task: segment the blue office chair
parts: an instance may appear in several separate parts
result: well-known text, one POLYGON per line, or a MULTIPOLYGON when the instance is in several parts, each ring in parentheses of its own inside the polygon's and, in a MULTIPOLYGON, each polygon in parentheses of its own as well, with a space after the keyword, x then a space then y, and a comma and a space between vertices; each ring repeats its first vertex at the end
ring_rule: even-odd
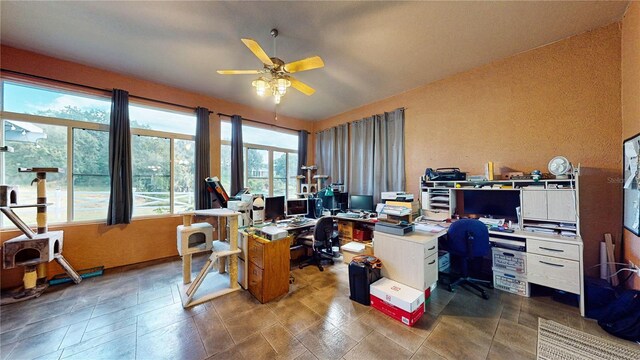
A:
POLYGON ((477 260, 487 255, 490 251, 490 246, 488 230, 485 224, 478 220, 470 219, 462 219, 452 223, 448 231, 448 250, 451 255, 462 259, 461 270, 461 277, 454 282, 449 284, 449 291, 453 292, 455 287, 459 285, 465 284, 479 291, 484 300, 489 298, 488 293, 477 284, 480 284, 492 288, 491 281, 481 280, 469 277, 469 263, 473 260, 477 260))

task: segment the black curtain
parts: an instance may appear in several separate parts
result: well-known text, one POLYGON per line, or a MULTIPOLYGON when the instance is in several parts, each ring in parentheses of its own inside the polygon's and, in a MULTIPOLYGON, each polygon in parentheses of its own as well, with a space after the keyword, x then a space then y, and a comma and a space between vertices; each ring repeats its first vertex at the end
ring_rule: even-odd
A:
POLYGON ((197 123, 195 141, 195 209, 198 210, 211 208, 211 203, 204 179, 210 176, 210 155, 209 110, 206 108, 199 107, 196 109, 197 123))
POLYGON ((238 115, 232 115, 231 120, 232 131, 231 138, 231 189, 230 196, 237 194, 243 187, 244 182, 243 179, 243 150, 242 127, 242 118, 238 115))
POLYGON ((307 153, 308 139, 308 135, 307 131, 303 130, 298 130, 298 164, 297 175, 306 175, 305 171, 301 169, 302 166, 307 165, 307 153))
POLYGON ((128 92, 123 90, 114 89, 112 95, 112 101, 109 136, 109 160, 110 182, 110 195, 108 212, 107 217, 107 225, 124 224, 130 223, 132 214, 133 203, 132 180, 131 145, 131 137, 129 113, 128 92))

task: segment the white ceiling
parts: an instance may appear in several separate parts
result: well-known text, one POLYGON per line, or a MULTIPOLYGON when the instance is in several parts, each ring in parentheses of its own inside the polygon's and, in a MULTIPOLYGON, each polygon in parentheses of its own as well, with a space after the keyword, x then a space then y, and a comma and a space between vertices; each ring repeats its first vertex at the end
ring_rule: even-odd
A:
POLYGON ((258 98, 250 85, 254 75, 223 76, 216 73, 216 69, 256 69, 262 66, 239 39, 247 36, 258 41, 269 55, 273 56, 273 42, 269 30, 278 27, 277 56, 288 62, 315 55, 324 58, 325 68, 296 74, 297 78, 318 90, 310 98, 292 89, 277 108, 280 114, 311 120, 319 120, 474 67, 617 21, 622 17, 628 2, 370 2, 102 2, 43 2, 1 1, 1 40, 3 44, 143 78, 263 109, 274 109, 272 98, 258 98))

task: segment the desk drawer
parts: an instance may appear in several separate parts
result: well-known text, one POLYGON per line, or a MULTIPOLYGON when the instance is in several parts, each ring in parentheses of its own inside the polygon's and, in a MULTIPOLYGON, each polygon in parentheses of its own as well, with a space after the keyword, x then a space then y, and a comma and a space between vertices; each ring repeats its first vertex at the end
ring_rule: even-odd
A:
POLYGON ((434 237, 433 238, 424 244, 424 259, 428 258, 432 256, 438 252, 438 238, 434 237))
POLYGON ((249 274, 248 283, 248 288, 250 293, 253 294, 261 303, 263 300, 263 270, 252 263, 249 263, 248 270, 249 274))
POLYGON ((535 239, 527 239, 527 252, 536 254, 545 255, 571 260, 579 261, 580 257, 579 253, 580 249, 578 245, 539 240, 535 239))
POLYGON ((424 260, 424 282, 423 286, 424 286, 422 290, 429 288, 433 283, 437 282, 438 278, 438 257, 437 252, 424 260))
POLYGON ((253 237, 249 237, 248 251, 248 255, 249 261, 261 268, 264 268, 264 245, 253 237))
POLYGON ((577 294, 580 294, 580 284, 579 279, 580 275, 579 262, 547 256, 538 255, 538 254, 527 253, 527 263, 528 269, 527 274, 527 278, 529 282, 577 294))

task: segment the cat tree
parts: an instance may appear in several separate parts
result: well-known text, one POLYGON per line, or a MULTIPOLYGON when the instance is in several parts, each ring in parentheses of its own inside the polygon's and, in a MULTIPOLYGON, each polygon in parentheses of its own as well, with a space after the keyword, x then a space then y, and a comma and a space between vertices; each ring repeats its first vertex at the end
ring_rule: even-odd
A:
POLYGON ((18 204, 18 186, 0 185, 0 211, 22 231, 22 235, 2 243, 3 253, 3 269, 10 269, 24 265, 23 290, 8 298, 2 300, 2 304, 25 300, 40 296, 48 286, 47 279, 47 263, 54 259, 77 285, 82 279, 62 255, 63 243, 63 231, 48 231, 47 220, 46 173, 63 173, 63 168, 19 168, 18 172, 29 173, 36 173, 36 178, 31 182, 37 184, 37 204, 18 204), (34 206, 37 210, 37 232, 33 231, 13 210, 17 208, 29 208, 34 206))

